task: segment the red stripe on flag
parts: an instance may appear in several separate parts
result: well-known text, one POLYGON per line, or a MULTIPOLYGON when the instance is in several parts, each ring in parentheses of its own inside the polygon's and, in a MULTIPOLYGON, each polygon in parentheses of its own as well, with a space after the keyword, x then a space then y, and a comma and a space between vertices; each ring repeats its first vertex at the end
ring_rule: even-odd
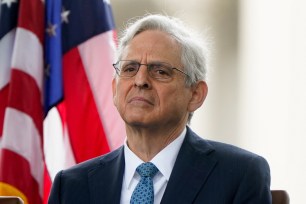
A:
POLYGON ((63 59, 64 87, 64 92, 67 117, 67 124, 71 143, 77 163, 78 163, 105 153, 109 152, 109 148, 106 137, 98 112, 88 80, 85 73, 82 61, 77 48, 74 48, 64 55, 63 59))
POLYGON ((113 38, 114 43, 115 41, 116 46, 118 46, 118 40, 117 33, 114 29, 112 32, 113 38))
POLYGON ((7 85, 3 87, 0 91, 0 139, 3 133, 4 116, 6 106, 7 106, 8 97, 9 89, 9 85, 7 85))
POLYGON ((2 161, 3 167, 0 168, 0 176, 5 175, 4 177, 0 178, 0 180, 14 186, 24 193, 28 200, 30 204, 33 203, 42 203, 42 201, 39 195, 38 184, 31 175, 30 168, 28 161, 23 157, 9 150, 3 149, 2 150, 2 161))
MULTIPOLYGON (((62 127, 66 127, 64 126, 68 125, 66 123, 67 119, 65 118, 67 118, 65 101, 63 101, 56 106, 59 113, 60 119, 61 117, 62 127)), ((62 131, 64 132, 64 128, 63 129, 62 131)))
POLYGON ((44 166, 44 196, 43 203, 46 204, 48 203, 49 194, 51 189, 52 182, 46 166, 45 164, 44 166))
POLYGON ((36 127, 40 135, 42 135, 42 128, 43 114, 42 112, 43 108, 41 104, 41 94, 35 80, 29 75, 21 71, 16 69, 12 69, 9 98, 8 102, 8 106, 19 110, 25 113, 30 116, 33 120, 36 127))
POLYGON ((44 22, 44 5, 42 0, 28 0, 24 1, 20 1, 19 10, 19 12, 18 17, 19 15, 18 23, 18 27, 21 27, 31 31, 31 32, 35 33, 38 38, 39 38, 40 42, 43 42, 44 36, 44 28, 43 30, 44 22))

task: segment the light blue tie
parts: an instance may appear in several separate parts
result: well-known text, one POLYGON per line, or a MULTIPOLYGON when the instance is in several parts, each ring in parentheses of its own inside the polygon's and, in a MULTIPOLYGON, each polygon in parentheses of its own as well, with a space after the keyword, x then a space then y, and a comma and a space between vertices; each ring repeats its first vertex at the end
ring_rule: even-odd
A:
POLYGON ((138 172, 141 177, 141 179, 134 190, 130 201, 130 204, 153 204, 154 202, 154 195, 153 180, 152 180, 155 175, 159 170, 157 168, 154 164, 150 162, 145 162, 147 163, 143 163, 137 167, 136 171, 138 172))

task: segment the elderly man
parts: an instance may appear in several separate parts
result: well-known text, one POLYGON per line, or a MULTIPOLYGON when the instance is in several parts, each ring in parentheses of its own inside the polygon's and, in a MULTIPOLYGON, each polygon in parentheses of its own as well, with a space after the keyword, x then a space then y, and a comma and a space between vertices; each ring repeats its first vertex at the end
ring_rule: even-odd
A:
POLYGON ((113 80, 113 97, 114 103, 125 123, 127 136, 126 143, 120 148, 108 154, 77 165, 70 169, 59 172, 55 179, 49 201, 50 204, 61 203, 154 203, 196 203, 219 204, 240 203, 271 204, 269 167, 265 159, 257 155, 233 146, 217 142, 205 140, 196 135, 187 125, 193 114, 203 103, 207 94, 206 73, 206 49, 194 35, 178 20, 160 15, 148 15, 133 23, 126 31, 120 41, 118 52, 118 60, 114 65, 116 75, 113 80))

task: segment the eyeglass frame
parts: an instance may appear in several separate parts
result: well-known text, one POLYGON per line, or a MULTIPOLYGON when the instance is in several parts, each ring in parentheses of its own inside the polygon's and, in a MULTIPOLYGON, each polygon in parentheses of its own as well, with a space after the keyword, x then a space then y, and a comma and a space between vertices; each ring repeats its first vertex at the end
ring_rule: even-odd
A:
MULTIPOLYGON (((142 64, 136 61, 132 60, 118 60, 116 63, 112 64, 116 72, 116 73, 119 77, 130 78, 135 77, 138 72, 141 66, 143 65, 147 67, 147 70, 149 74, 149 76, 153 78, 153 79, 162 80, 164 79, 160 78, 157 78, 151 75, 150 69, 150 65, 157 64, 159 64, 168 65, 165 67, 174 70, 176 70, 180 72, 188 77, 190 77, 189 75, 180 69, 175 67, 171 67, 173 66, 169 64, 164 62, 155 62, 146 64, 142 64), (118 67, 120 62, 125 62, 123 61, 132 62, 138 65, 138 66, 137 70, 134 75, 130 76, 122 76, 120 75, 121 69, 118 67)), ((173 78, 172 76, 167 79, 171 79, 173 78)))

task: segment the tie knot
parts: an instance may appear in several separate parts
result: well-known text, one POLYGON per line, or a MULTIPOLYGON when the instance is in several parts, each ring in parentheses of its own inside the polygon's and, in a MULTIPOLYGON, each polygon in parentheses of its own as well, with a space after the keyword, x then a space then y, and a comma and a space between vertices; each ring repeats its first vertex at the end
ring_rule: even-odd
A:
POLYGON ((141 177, 149 177, 153 178, 158 171, 159 171, 155 165, 154 164, 150 162, 145 162, 147 163, 143 163, 137 167, 136 171, 138 172, 141 177))

